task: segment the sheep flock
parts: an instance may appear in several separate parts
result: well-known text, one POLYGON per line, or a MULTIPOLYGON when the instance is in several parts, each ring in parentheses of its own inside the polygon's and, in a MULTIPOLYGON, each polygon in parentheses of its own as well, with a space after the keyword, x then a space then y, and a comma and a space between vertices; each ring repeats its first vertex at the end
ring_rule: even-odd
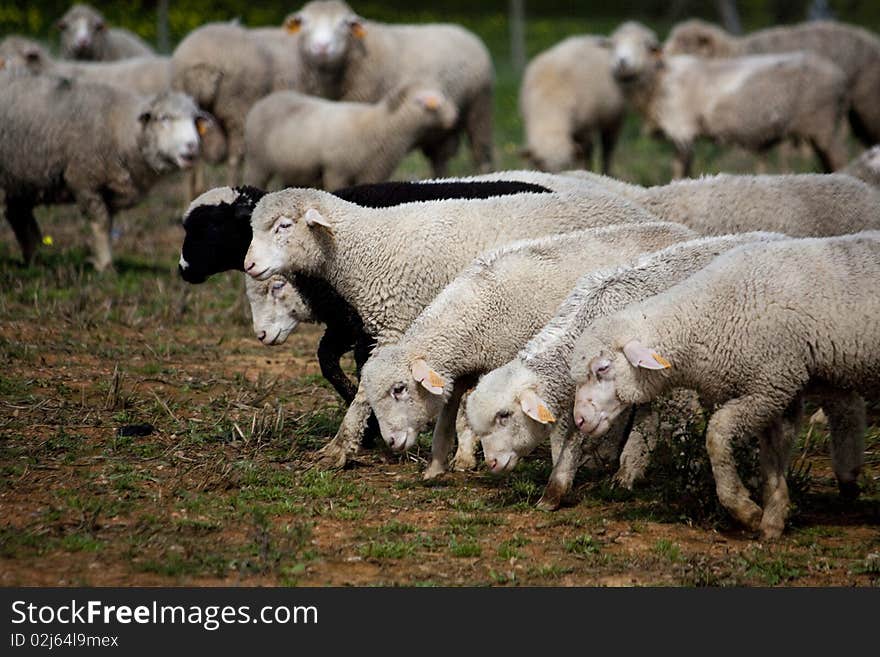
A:
POLYGON ((312 0, 274 26, 247 26, 236 20, 206 24, 190 32, 170 55, 157 54, 137 35, 113 27, 93 8, 77 4, 58 20, 59 50, 16 34, 0 39, 0 199, 25 266, 39 269, 46 242, 34 212, 41 205, 72 204, 88 221, 92 267, 112 277, 114 214, 144 201, 161 177, 179 176, 180 276, 194 286, 221 272, 238 271, 256 340, 277 349, 304 323, 324 325, 316 362, 347 408, 334 436, 312 455, 316 469, 348 467, 364 449, 384 450, 391 462, 433 436, 422 478, 432 481, 479 469, 505 477, 530 459, 550 458, 553 467, 536 507, 548 512, 572 505, 577 472, 608 478, 609 486, 630 490, 645 483, 657 445, 669 439, 669 418, 701 427, 718 501, 745 534, 770 542, 784 536, 791 505, 788 482, 794 445, 809 425, 805 403, 821 408, 843 515, 866 486, 865 437, 880 383, 880 36, 843 22, 817 21, 735 36, 697 19, 676 25, 665 43, 642 23, 626 22, 608 35, 574 35, 533 58, 522 75, 518 104, 523 124, 522 169, 498 172, 493 130, 495 71, 489 51, 478 36, 454 24, 391 24, 370 20, 341 0, 312 0), (692 175, 699 140, 765 157, 775 147, 806 146, 815 158, 816 173, 692 175), (668 184, 647 187, 612 177, 618 139, 629 112, 646 132, 671 145, 673 178, 668 184), (426 180, 393 180, 394 172, 411 151, 423 154, 434 176, 426 180), (464 138, 470 149, 471 176, 449 177, 449 165, 464 138), (738 469, 744 451, 757 458, 760 484, 749 488, 738 469), (225 166, 226 186, 206 189, 207 166, 225 166), (601 174, 590 172, 595 148, 602 149, 601 174), (339 362, 348 351, 354 354, 354 377, 339 362))

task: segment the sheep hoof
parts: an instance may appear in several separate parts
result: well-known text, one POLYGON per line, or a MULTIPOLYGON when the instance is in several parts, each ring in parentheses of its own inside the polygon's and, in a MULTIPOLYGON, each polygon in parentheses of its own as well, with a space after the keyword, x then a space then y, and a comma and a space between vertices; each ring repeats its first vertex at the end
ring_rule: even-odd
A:
POLYGON ((562 498, 565 492, 561 486, 551 480, 546 486, 542 496, 535 507, 539 510, 550 512, 558 509, 561 505, 562 498))
POLYGON ((331 441, 320 450, 317 454, 317 464, 320 468, 329 470, 332 469, 343 469, 348 461, 349 454, 344 448, 334 441, 331 441))
POLYGON ((849 482, 838 482, 839 494, 842 499, 848 501, 855 501, 860 495, 861 490, 857 482, 851 481, 849 482))
POLYGON ((619 487, 631 491, 633 488, 635 481, 635 477, 628 471, 621 468, 615 474, 612 478, 611 483, 612 487, 619 487))
POLYGON ((446 469, 443 465, 435 462, 432 462, 424 473, 422 477, 423 481, 428 481, 433 480, 440 477, 445 473, 446 469))
POLYGON ((456 454, 452 462, 453 471, 463 472, 477 469, 477 463, 475 457, 472 455, 466 455, 456 454))
POLYGON ((761 523, 761 535, 762 541, 768 542, 780 539, 783 533, 784 525, 783 521, 775 519, 766 519, 766 521, 761 523))

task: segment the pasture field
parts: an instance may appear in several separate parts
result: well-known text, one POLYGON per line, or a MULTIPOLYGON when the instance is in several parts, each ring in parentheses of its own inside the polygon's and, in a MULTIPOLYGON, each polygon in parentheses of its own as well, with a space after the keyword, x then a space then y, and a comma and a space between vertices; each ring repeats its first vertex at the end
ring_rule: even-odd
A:
MULTIPOLYGON (((351 467, 335 473, 314 468, 313 453, 334 434, 344 408, 321 376, 314 355, 321 329, 303 326, 282 347, 265 348, 253 337, 240 273, 222 274, 197 287, 179 280, 181 178, 161 182, 138 208, 120 215, 116 223, 116 274, 96 275, 86 264, 87 225, 72 206, 38 211, 43 232, 53 237, 32 268, 23 270, 10 228, 0 222, 0 585, 809 585, 880 585, 880 408, 871 408, 862 497, 852 504, 839 501, 828 455, 827 433, 820 426, 805 430, 797 446, 791 482, 795 512, 784 538, 775 544, 762 544, 735 526, 719 508, 700 453, 700 428, 660 458, 649 482, 631 493, 610 488, 607 472, 582 473, 563 510, 549 515, 534 509, 549 472, 549 453, 535 454, 504 480, 481 472, 449 475, 427 486, 419 477, 431 448, 426 434, 413 454, 397 457, 381 447, 364 450, 351 467)), ((619 145, 614 174, 642 185, 665 182, 670 176, 671 149, 641 134, 637 120, 629 119, 619 145)), ((518 81, 500 60, 496 112, 496 148, 501 168, 519 167, 520 126, 515 107, 518 81)), ((752 172, 757 161, 744 153, 700 145, 694 171, 752 172)), ((813 169, 813 159, 794 151, 770 156, 769 168, 813 169)), ((425 177, 428 171, 419 155, 410 155, 395 177, 425 177)), ((469 173, 470 160, 464 151, 454 162, 453 174, 469 173)), ((537 30, 550 44, 565 35, 537 30)), ((212 169, 211 180, 220 185, 225 172, 212 169)))

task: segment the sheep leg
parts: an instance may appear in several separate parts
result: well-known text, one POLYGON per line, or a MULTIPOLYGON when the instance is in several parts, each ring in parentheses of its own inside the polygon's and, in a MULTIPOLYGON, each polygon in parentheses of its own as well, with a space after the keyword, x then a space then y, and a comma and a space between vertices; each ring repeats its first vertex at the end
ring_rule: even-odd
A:
POLYGON ((763 540, 774 540, 781 537, 789 507, 789 497, 787 483, 785 477, 788 468, 792 446, 803 417, 803 403, 801 398, 797 398, 789 406, 784 415, 776 420, 764 431, 759 434, 760 458, 763 481, 763 494, 764 510, 761 522, 761 532, 763 540))
POLYGON ((205 164, 199 159, 190 170, 186 172, 186 188, 184 201, 186 206, 183 210, 186 210, 191 202, 205 191, 205 164))
POLYGON ((228 154, 227 163, 228 167, 227 176, 227 182, 230 187, 234 187, 241 184, 242 172, 245 153, 245 146, 242 130, 235 131, 230 129, 228 140, 228 154))
POLYGON ((431 480, 443 474, 446 470, 447 462, 455 431, 455 422, 462 396, 469 386, 470 380, 466 381, 463 376, 455 381, 450 397, 442 408, 436 421, 432 439, 432 456, 431 461, 423 476, 423 480, 431 480))
POLYGON ((559 426, 554 426, 550 436, 551 444, 559 444, 554 461, 554 466, 541 498, 536 505, 539 510, 546 511, 552 511, 558 509, 564 496, 571 491, 576 473, 581 461, 583 435, 573 430, 569 423, 561 421, 559 426))
POLYGON ((693 158, 693 149, 691 144, 676 146, 676 156, 673 162, 673 178, 677 179, 689 177, 691 173, 692 162, 693 158))
POLYGON ((760 528, 762 509, 752 501, 737 472, 732 446, 738 437, 759 435, 774 415, 766 412, 768 406, 767 401, 755 395, 748 395, 727 402, 713 414, 708 424, 706 438, 706 445, 716 484, 716 491, 722 505, 742 524, 751 530, 756 531, 760 528))
POLYGON ((600 131, 602 154, 602 173, 605 175, 610 175, 611 171, 613 155, 623 122, 622 118, 604 127, 600 131))
POLYGON ((482 173, 487 173, 494 170, 493 135, 493 88, 489 86, 480 91, 467 108, 465 119, 465 130, 469 141, 474 162, 478 170, 482 173))
POLYGON ((6 217, 12 228, 21 249, 24 264, 28 266, 32 263, 34 255, 42 240, 41 232, 33 214, 33 205, 28 201, 9 198, 6 202, 6 217))
POLYGON ((447 177, 448 174, 449 162, 455 155, 458 149, 459 141, 458 134, 454 132, 445 133, 440 137, 422 146, 422 150, 426 157, 430 160, 434 178, 440 178, 447 177))
POLYGON ((635 483, 643 478, 650 460, 650 456, 656 444, 660 426, 660 416, 648 404, 637 409, 632 430, 627 437, 619 458, 619 467, 612 480, 614 484, 622 487, 631 491, 635 483))
POLYGON ((328 327, 319 341, 317 355, 322 375, 328 381, 347 404, 351 404, 357 392, 357 388, 343 371, 340 365, 340 358, 350 347, 347 340, 328 327))
POLYGON ((112 253, 110 239, 112 227, 112 217, 102 197, 97 191, 88 190, 77 193, 77 200, 82 210, 90 219, 93 255, 90 259, 96 271, 100 272, 112 267, 112 253))
POLYGON ((833 468, 837 479, 840 495, 846 499, 855 499, 861 494, 857 481, 863 464, 864 446, 864 437, 866 429, 866 414, 864 398, 852 391, 834 390, 822 395, 822 407, 828 419, 831 438, 830 444, 833 468))
POLYGON ((452 468, 456 471, 465 471, 475 469, 477 465, 476 455, 477 443, 476 435, 468 423, 466 415, 466 409, 469 392, 463 395, 456 418, 456 430, 458 441, 458 446, 452 462, 452 468))
POLYGON ((830 173, 842 168, 846 165, 846 151, 841 131, 837 126, 825 134, 813 135, 809 138, 809 142, 825 173, 830 173))
POLYGON ((371 408, 362 387, 358 386, 355 398, 349 406, 335 437, 318 452, 319 466, 326 468, 343 468, 350 457, 357 453, 360 444, 369 418, 371 414, 371 408))

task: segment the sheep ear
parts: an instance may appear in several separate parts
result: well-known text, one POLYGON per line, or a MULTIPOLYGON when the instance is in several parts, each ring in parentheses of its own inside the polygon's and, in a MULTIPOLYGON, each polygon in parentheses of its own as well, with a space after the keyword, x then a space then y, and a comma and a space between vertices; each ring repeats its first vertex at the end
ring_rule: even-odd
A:
POLYGON ((653 370, 667 369, 672 367, 671 363, 665 358, 652 349, 647 348, 642 345, 636 340, 632 340, 625 345, 623 351, 627 359, 632 366, 653 370))
POLYGON ((198 133, 200 137, 205 136, 209 129, 211 124, 211 119, 207 115, 203 114, 198 114, 195 119, 195 125, 198 133))
POLYGON ((349 25, 351 33, 355 38, 359 39, 363 39, 366 34, 366 29, 362 20, 358 17, 349 19, 349 25))
POLYGON ((152 115, 149 110, 145 110, 140 113, 138 117, 138 121, 144 126, 152 119, 152 115))
POLYGON ((441 98, 439 93, 432 91, 426 91, 418 95, 416 99, 420 106, 429 111, 435 111, 441 106, 441 98))
POLYGON ((309 208, 304 215, 305 224, 310 227, 319 226, 326 228, 332 232, 332 226, 328 220, 315 208, 309 208))
POLYGON ((601 37, 596 40, 596 45, 601 48, 610 50, 612 47, 612 42, 610 38, 606 37, 601 37))
POLYGON ((287 33, 291 34, 295 34, 299 32, 302 26, 302 18, 297 15, 286 18, 283 27, 287 33))
POLYGON ((523 411, 527 416, 542 424, 554 423, 556 419, 547 407, 545 402, 539 397, 535 391, 529 389, 524 391, 520 395, 520 404, 523 411))
POLYGON ((411 368, 411 372, 414 379, 418 382, 427 390, 433 394, 438 395, 442 395, 444 390, 445 382, 443 378, 432 369, 428 365, 424 359, 418 359, 413 364, 411 368))

